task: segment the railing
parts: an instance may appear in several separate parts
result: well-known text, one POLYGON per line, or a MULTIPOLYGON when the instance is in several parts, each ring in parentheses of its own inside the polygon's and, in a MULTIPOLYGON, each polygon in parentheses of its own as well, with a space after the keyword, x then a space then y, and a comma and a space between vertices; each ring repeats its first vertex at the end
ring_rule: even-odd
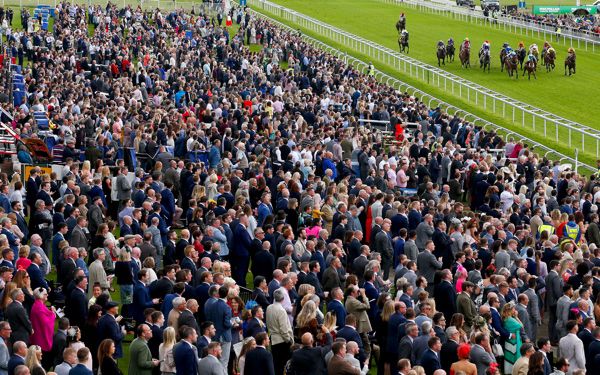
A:
MULTIPOLYGON (((495 131, 500 135, 504 135, 505 139, 513 138, 518 141, 522 141, 530 145, 532 149, 543 157, 562 162, 571 163, 577 168, 581 167, 588 173, 594 173, 598 170, 590 165, 579 163, 578 158, 573 158, 503 127, 483 119, 443 101, 380 71, 376 70, 374 75, 376 79, 402 92, 406 92, 415 97, 419 97, 422 103, 427 103, 429 108, 436 107, 442 108, 448 113, 455 116, 459 116, 474 125, 488 131, 495 131)), ((368 64, 341 51, 321 41, 306 35, 302 33, 302 37, 304 41, 336 57, 353 66, 364 73, 368 72, 369 66, 368 64)), ((249 9, 254 16, 263 18, 290 32, 297 32, 293 28, 274 19, 265 14, 249 9)))
POLYGON ((295 11, 265 0, 248 0, 249 4, 270 14, 302 27, 354 51, 402 72, 410 77, 424 82, 473 103, 484 110, 503 117, 522 127, 527 132, 541 136, 552 142, 566 146, 571 150, 575 149, 596 158, 600 158, 600 131, 530 105, 494 91, 446 71, 399 53, 391 49, 295 11))
POLYGON ((473 10, 448 4, 443 4, 426 1, 404 0, 377 0, 386 3, 395 4, 409 7, 424 12, 451 17, 463 21, 487 26, 508 32, 515 33, 519 33, 529 37, 535 37, 554 42, 558 42, 570 47, 583 48, 587 51, 596 52, 600 47, 600 36, 594 33, 590 33, 583 35, 576 35, 571 28, 561 28, 560 38, 554 28, 549 25, 530 22, 517 17, 509 16, 499 16, 493 19, 490 17, 485 17, 481 11, 473 10))

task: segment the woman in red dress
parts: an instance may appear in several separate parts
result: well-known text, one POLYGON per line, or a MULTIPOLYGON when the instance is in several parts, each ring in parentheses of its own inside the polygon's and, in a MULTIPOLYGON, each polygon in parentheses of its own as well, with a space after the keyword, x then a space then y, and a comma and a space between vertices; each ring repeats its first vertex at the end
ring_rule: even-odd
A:
POLYGON ((371 207, 375 199, 374 195, 371 195, 368 201, 367 207, 365 229, 365 234, 364 241, 369 244, 370 240, 372 227, 372 220, 373 222, 371 207))

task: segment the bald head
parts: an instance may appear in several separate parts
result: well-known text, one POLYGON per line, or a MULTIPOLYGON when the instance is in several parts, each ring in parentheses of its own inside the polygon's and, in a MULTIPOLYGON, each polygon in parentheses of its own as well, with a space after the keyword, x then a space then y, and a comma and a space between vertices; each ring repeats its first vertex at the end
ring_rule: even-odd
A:
POLYGON ((302 345, 307 346, 312 346, 313 342, 313 337, 311 333, 309 332, 305 332, 301 337, 301 339, 302 345))

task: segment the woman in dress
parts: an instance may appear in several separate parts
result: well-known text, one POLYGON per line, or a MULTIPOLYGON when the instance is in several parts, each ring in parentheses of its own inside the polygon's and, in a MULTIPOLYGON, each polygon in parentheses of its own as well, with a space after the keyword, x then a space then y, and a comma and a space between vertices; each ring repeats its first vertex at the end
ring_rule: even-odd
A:
POLYGON ((176 335, 174 327, 167 327, 163 332, 163 342, 159 346, 159 350, 160 370, 162 375, 174 375, 176 371, 173 354, 173 349, 176 342, 176 335))
POLYGON ((504 348, 505 359, 504 364, 504 373, 512 373, 513 364, 520 358, 520 348, 522 344, 521 335, 521 331, 523 325, 518 318, 514 302, 512 301, 504 305, 501 316, 503 325, 510 335, 510 337, 505 341, 504 348))
POLYGON ((470 345, 466 344, 460 344, 457 351, 458 358, 459 360, 451 365, 450 371, 450 375, 454 375, 458 373, 458 372, 462 372, 466 375, 477 375, 477 369, 476 365, 470 362, 469 358, 471 349, 470 345))
POLYGON ((235 373, 240 375, 244 375, 245 359, 247 351, 248 352, 256 348, 256 340, 252 337, 250 337, 245 339, 244 343, 240 352, 240 355, 237 362, 237 367, 238 371, 235 373))
POLYGON ((311 300, 307 300, 303 306, 301 310, 296 319, 298 332, 298 337, 301 337, 304 333, 309 332, 313 334, 313 338, 317 336, 318 331, 317 308, 315 303, 311 300))
POLYGON ((53 359, 51 355, 54 331, 54 326, 56 317, 54 307, 50 309, 45 306, 48 299, 48 291, 43 288, 37 288, 32 292, 35 299, 31 311, 30 318, 33 330, 33 333, 30 337, 30 343, 39 346, 43 352, 44 364, 43 368, 49 368, 52 364, 53 359))

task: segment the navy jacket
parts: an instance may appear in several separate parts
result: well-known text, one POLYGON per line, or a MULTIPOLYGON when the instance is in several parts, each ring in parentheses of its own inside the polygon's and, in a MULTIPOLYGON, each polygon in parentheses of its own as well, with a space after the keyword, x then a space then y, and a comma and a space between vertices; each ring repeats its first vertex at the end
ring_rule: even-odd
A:
POLYGON ((186 342, 181 341, 181 342, 174 346, 173 352, 174 360, 177 372, 183 374, 198 374, 198 364, 197 355, 194 351, 193 347, 186 342))
POLYGON ((223 300, 219 299, 211 304, 206 304, 205 308, 206 320, 213 322, 216 330, 216 334, 214 338, 215 341, 220 341, 221 339, 226 342, 231 342, 232 340, 231 330, 232 326, 231 320, 232 316, 231 309, 223 300))
POLYGON ((338 328, 339 327, 343 327, 345 326, 346 314, 347 314, 345 308, 343 304, 343 301, 331 300, 327 305, 327 311, 331 311, 335 313, 337 320, 336 319, 338 328))
POLYGON ((357 358, 361 362, 361 366, 363 365, 366 359, 366 355, 363 343, 359 333, 353 328, 345 326, 338 331, 336 337, 338 338, 342 338, 346 339, 346 342, 352 341, 356 342, 359 348, 359 352, 357 358))
POLYGON ((133 297, 132 301, 134 302, 130 305, 132 316, 137 323, 142 323, 145 319, 143 311, 147 308, 149 308, 154 306, 147 287, 141 282, 137 280, 134 285, 133 297))
POLYGON ((258 347, 246 353, 244 372, 247 374, 256 374, 271 375, 275 375, 273 360, 272 354, 262 347, 258 347))
POLYGON ((69 375, 91 375, 93 374, 85 365, 81 364, 77 364, 76 366, 72 368, 69 372, 69 375))
POLYGON ((88 312, 88 301, 85 294, 78 288, 74 288, 70 295, 69 304, 70 305, 67 311, 67 316, 70 320, 70 324, 74 326, 83 327, 84 323, 87 318, 88 312))
POLYGON ((420 359, 420 364, 425 370, 426 375, 432 375, 436 370, 441 369, 441 364, 439 358, 439 354, 436 354, 432 349, 427 349, 420 359))
POLYGON ((30 275, 31 288, 34 289, 38 287, 42 287, 46 289, 48 291, 49 287, 42 273, 42 272, 38 266, 32 263, 27 269, 27 273, 30 275))
POLYGON ((262 327, 257 319, 258 318, 252 318, 247 324, 244 333, 244 337, 255 337, 258 333, 262 332, 266 332, 266 328, 265 330, 266 325, 263 323, 262 327))
POLYGON ((14 354, 12 355, 11 355, 9 360, 8 362, 7 369, 8 375, 14 375, 14 369, 20 365, 25 365, 24 358, 14 354))
POLYGON ((97 330, 99 334, 99 338, 98 343, 107 338, 112 339, 115 343, 116 350, 113 358, 123 358, 122 342, 125 336, 121 330, 119 325, 113 316, 109 314, 104 314, 98 321, 97 330))

